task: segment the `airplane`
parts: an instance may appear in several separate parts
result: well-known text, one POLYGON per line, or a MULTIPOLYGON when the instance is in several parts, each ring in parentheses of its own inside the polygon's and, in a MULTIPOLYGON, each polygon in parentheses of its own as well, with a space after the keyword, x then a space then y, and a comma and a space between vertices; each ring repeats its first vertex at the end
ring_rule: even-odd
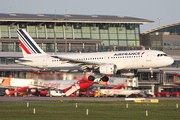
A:
POLYGON ((8 86, 9 86, 9 91, 7 88, 5 91, 6 95, 9 96, 13 95, 13 94, 22 90, 28 89, 32 89, 34 93, 35 92, 34 89, 40 88, 44 88, 57 89, 63 91, 61 92, 65 92, 65 95, 68 96, 72 94, 73 92, 80 91, 86 89, 91 86, 92 86, 95 79, 95 77, 89 72, 85 72, 84 76, 80 79, 78 80, 40 80, 26 79, 10 78, 12 77, 3 80, 1 84, 1 85, 8 86), (13 91, 12 89, 11 91, 11 87, 19 87, 19 89, 13 91))
POLYGON ((166 55, 164 52, 156 50, 141 50, 119 51, 103 52, 83 53, 73 53, 55 54, 51 55, 44 52, 24 29, 18 29, 17 32, 24 57, 14 61, 18 64, 45 69, 54 70, 54 71, 67 70, 71 71, 74 70, 97 70, 101 73, 99 74, 105 75, 105 76, 101 78, 104 82, 109 80, 107 76, 106 75, 111 75, 116 74, 117 70, 130 69, 144 69, 149 68, 152 78, 153 68, 163 67, 166 66, 171 65, 174 61, 171 57, 166 55))

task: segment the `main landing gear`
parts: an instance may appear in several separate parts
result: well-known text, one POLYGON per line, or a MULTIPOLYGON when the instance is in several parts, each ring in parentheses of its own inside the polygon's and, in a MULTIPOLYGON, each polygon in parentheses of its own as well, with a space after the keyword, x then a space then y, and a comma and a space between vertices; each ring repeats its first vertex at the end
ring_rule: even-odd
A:
POLYGON ((96 78, 92 75, 91 74, 88 78, 89 81, 94 81, 95 79, 96 78))
POLYGON ((100 79, 104 82, 110 81, 109 80, 109 79, 106 75, 104 76, 100 79))

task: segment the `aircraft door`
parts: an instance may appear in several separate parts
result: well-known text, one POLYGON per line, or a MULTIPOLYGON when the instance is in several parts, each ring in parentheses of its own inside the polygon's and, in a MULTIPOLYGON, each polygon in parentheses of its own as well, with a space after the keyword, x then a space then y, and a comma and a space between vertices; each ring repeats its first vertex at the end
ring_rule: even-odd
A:
POLYGON ((109 56, 104 56, 103 59, 104 62, 109 62, 110 58, 109 56))
POLYGON ((47 57, 43 57, 43 67, 46 68, 48 67, 47 62, 47 57))
POLYGON ((146 62, 151 61, 151 52, 147 52, 146 61, 148 61, 146 62))
POLYGON ((104 62, 106 62, 108 58, 107 56, 104 56, 103 59, 104 62))

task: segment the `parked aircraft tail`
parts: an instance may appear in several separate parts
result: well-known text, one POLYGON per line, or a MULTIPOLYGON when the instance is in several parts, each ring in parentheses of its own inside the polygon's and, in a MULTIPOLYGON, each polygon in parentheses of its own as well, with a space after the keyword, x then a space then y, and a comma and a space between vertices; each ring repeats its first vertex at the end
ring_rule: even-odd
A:
POLYGON ((34 57, 38 55, 44 55, 46 54, 37 44, 33 39, 26 31, 27 30, 22 29, 18 29, 17 31, 19 39, 23 54, 24 57, 31 57, 35 56, 34 57))

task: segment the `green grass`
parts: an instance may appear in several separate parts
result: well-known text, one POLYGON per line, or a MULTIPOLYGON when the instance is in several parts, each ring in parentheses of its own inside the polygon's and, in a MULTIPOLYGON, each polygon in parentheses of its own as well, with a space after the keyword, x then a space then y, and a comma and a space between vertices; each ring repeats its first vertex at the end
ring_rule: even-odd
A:
MULTIPOLYGON (((134 104, 135 102, 131 100, 129 101, 123 101, 125 100, 121 101, 97 101, 93 100, 95 101, 80 100, 39 100, 42 101, 54 102, 63 103, 109 103, 110 105, 110 103, 114 104, 118 104, 119 102, 119 104, 132 103, 134 104)), ((148 103, 151 104, 180 104, 180 100, 159 100, 159 103, 148 103)), ((138 104, 144 104, 142 103, 135 103, 138 104)))
POLYGON ((133 103, 135 102, 128 103, 128 108, 126 108, 126 102, 116 103, 118 101, 112 101, 100 104, 99 102, 95 103, 95 101, 90 101, 87 103, 78 101, 77 108, 75 106, 77 101, 63 101, 59 102, 56 102, 51 104, 47 103, 30 103, 28 108, 26 103, 0 103, 0 119, 7 120, 54 120, 58 119, 65 120, 98 120, 111 120, 109 119, 116 120, 122 119, 129 120, 163 120, 178 120, 180 117, 180 109, 175 107, 177 102, 179 103, 179 101, 160 101, 160 103, 156 104, 146 103, 140 104, 133 103), (34 115, 33 112, 34 107, 36 109, 36 113, 34 115), (90 114, 86 115, 86 111, 88 109, 89 113, 90 114), (148 111, 148 116, 146 116, 146 111, 148 111))

